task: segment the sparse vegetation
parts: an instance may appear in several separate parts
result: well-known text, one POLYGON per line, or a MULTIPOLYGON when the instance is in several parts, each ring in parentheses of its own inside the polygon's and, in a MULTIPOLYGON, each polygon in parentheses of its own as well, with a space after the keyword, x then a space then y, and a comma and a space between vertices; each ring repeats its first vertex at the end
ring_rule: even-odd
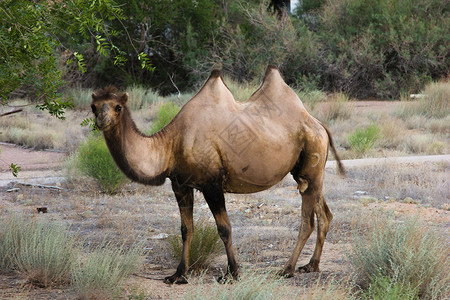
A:
POLYGON ((450 276, 448 272, 450 265, 448 258, 450 253, 445 241, 439 234, 416 219, 407 219, 403 221, 396 220, 391 216, 384 214, 380 214, 366 224, 370 226, 367 234, 362 236, 355 234, 351 253, 349 255, 349 259, 363 285, 368 286, 368 292, 371 300, 374 293, 381 296, 393 296, 404 292, 411 300, 419 297, 427 299, 443 299, 450 291, 450 276))
POLYGON ((127 181, 126 177, 118 168, 111 156, 105 142, 103 137, 97 133, 93 133, 89 137, 79 148, 76 159, 79 170, 85 175, 95 179, 106 193, 113 193, 123 184, 127 181))
MULTIPOLYGON (((197 272, 208 268, 213 258, 223 249, 222 244, 217 232, 216 226, 205 221, 199 221, 195 226, 194 234, 192 240, 189 258, 189 267, 191 271, 197 272)), ((181 236, 177 234, 169 236, 168 240, 169 248, 176 262, 180 261, 182 253, 182 245, 181 236)))

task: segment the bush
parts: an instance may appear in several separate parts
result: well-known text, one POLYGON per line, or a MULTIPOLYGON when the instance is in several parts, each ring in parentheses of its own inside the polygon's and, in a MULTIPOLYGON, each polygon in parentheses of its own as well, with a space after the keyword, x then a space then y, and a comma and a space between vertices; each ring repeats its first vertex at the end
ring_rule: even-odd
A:
POLYGON ((365 154, 372 148, 379 137, 379 129, 376 124, 372 124, 362 129, 357 129, 354 133, 350 135, 348 141, 352 149, 360 155, 362 156, 365 154))
POLYGON ((77 158, 77 165, 79 169, 83 174, 95 179, 106 193, 112 194, 123 184, 127 181, 126 177, 119 169, 113 160, 110 154, 104 138, 97 133, 93 133, 84 143, 82 143, 78 149, 77 158))
POLYGON ((171 102, 167 102, 161 106, 157 114, 157 116, 152 125, 150 131, 152 134, 160 130, 166 126, 175 116, 180 110, 180 107, 179 107, 171 102))
POLYGON ((10 270, 16 270, 25 275, 31 283, 44 287, 69 282, 70 276, 70 269, 76 259, 74 251, 76 244, 76 237, 70 234, 66 227, 56 223, 51 223, 41 220, 26 220, 14 216, 2 221, 0 232, 0 268, 5 271, 10 270))
POLYGON ((139 257, 142 253, 142 247, 138 245, 133 245, 129 250, 125 250, 122 246, 118 248, 111 245, 101 245, 87 256, 85 260, 79 261, 78 265, 74 266, 72 273, 72 282, 80 298, 85 299, 109 299, 119 292, 120 284, 134 272, 137 270, 138 266, 139 257))
MULTIPOLYGON (((208 268, 211 261, 216 254, 222 249, 220 240, 215 225, 207 224, 203 221, 200 221, 195 227, 194 233, 191 245, 189 259, 190 264, 189 269, 195 272, 208 268)), ((180 235, 175 234, 168 237, 169 248, 173 255, 174 259, 178 262, 181 260, 182 252, 182 241, 180 235)))
POLYGON ((447 246, 445 240, 436 232, 428 228, 417 220, 408 219, 404 222, 395 221, 393 217, 381 215, 374 218, 367 233, 363 236, 358 236, 356 230, 352 244, 352 249, 348 258, 362 283, 370 283, 372 291, 385 292, 388 287, 395 293, 403 291, 408 292, 412 298, 419 296, 428 299, 443 299, 450 291, 450 276, 448 272, 450 265, 448 258, 450 254, 450 250, 447 246))

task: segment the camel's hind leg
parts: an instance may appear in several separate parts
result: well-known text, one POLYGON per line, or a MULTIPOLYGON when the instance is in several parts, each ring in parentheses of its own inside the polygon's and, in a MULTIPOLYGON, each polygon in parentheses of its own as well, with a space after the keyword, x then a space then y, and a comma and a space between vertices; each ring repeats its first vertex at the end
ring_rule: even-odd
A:
POLYGON ((314 272, 319 272, 319 265, 325 239, 330 226, 331 221, 333 217, 326 203, 322 193, 320 193, 319 198, 316 204, 314 209, 317 217, 317 235, 316 246, 312 257, 307 265, 298 268, 301 273, 314 272))
POLYGON ((280 273, 280 275, 287 277, 293 277, 296 264, 298 260, 300 254, 303 248, 314 229, 314 211, 315 193, 305 193, 302 197, 302 215, 300 228, 297 242, 294 250, 291 256, 280 273))
POLYGON ((315 272, 319 271, 319 264, 326 235, 329 229, 330 223, 332 219, 332 215, 324 199, 322 192, 322 182, 320 179, 318 184, 312 184, 308 182, 308 187, 302 192, 301 184, 302 180, 299 180, 299 189, 302 196, 302 219, 297 243, 292 255, 285 265, 282 271, 280 272, 282 276, 291 277, 293 276, 294 270, 300 254, 303 248, 314 229, 314 213, 317 217, 317 238, 315 250, 310 262, 306 265, 299 268, 300 272, 315 272))

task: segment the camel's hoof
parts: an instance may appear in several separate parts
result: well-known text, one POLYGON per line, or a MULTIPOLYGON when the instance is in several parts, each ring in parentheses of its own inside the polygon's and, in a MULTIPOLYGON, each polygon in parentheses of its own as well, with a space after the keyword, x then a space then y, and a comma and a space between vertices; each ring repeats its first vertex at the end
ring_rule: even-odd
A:
POLYGON ((319 270, 318 266, 314 267, 312 264, 308 264, 298 268, 299 273, 304 273, 319 272, 319 270))
POLYGON ((289 272, 289 271, 282 269, 284 270, 281 270, 277 272, 276 271, 276 275, 282 278, 290 278, 294 277, 294 276, 293 272, 289 272))
POLYGON ((187 284, 188 282, 185 276, 179 276, 175 274, 174 275, 166 277, 164 280, 164 283, 169 284, 187 284))
POLYGON ((239 280, 239 276, 238 275, 234 276, 229 273, 228 273, 223 276, 218 277, 217 279, 218 283, 223 284, 230 284, 234 283, 234 282, 239 280))

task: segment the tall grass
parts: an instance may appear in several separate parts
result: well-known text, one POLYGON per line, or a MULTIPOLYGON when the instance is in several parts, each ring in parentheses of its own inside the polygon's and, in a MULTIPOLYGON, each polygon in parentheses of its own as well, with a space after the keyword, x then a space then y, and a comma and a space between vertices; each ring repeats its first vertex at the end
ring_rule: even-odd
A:
POLYGON ((423 116, 429 119, 435 118, 436 119, 444 118, 450 115, 450 82, 432 82, 425 86, 423 93, 422 91, 423 96, 415 103, 408 103, 408 105, 404 105, 401 110, 397 112, 401 117, 405 119, 418 115, 423 116))
POLYGON ((129 94, 128 106, 134 111, 138 110, 159 102, 162 101, 162 97, 156 92, 152 90, 143 87, 141 86, 135 85, 128 88, 127 91, 129 94))
POLYGON ((64 96, 72 101, 75 109, 88 109, 92 102, 92 97, 93 89, 78 87, 73 87, 75 88, 71 88, 67 89, 64 93, 64 96))
POLYGON ((94 133, 83 143, 79 146, 76 158, 77 162, 77 166, 82 173, 96 180, 105 192, 111 194, 115 192, 123 184, 127 181, 126 177, 118 168, 110 154, 103 137, 99 133, 94 133))
POLYGON ((110 245, 101 245, 91 253, 84 260, 80 260, 72 269, 72 283, 80 298, 83 299, 107 299, 112 298, 120 292, 119 288, 122 282, 138 269, 139 258, 142 253, 142 247, 139 245, 133 245, 128 251, 123 247, 117 247, 110 245))
POLYGON ((319 106, 316 106, 316 111, 313 111, 313 114, 317 116, 318 119, 326 123, 328 123, 337 120, 345 120, 350 118, 353 112, 353 108, 349 103, 349 97, 345 94, 341 93, 337 93, 332 96, 328 101, 319 106))
MULTIPOLYGON (((189 269, 195 272, 208 268, 213 258, 220 252, 222 244, 218 235, 216 225, 208 224, 204 221, 201 221, 196 224, 192 241, 190 250, 189 261, 190 262, 189 269)), ((169 248, 173 255, 174 259, 178 262, 181 260, 182 252, 182 240, 179 234, 169 236, 168 240, 169 248)))
MULTIPOLYGON (((162 101, 162 97, 158 95, 158 93, 150 89, 137 85, 133 85, 126 90, 129 94, 129 106, 132 110, 136 110, 141 109, 152 104, 157 103, 162 101)), ((92 96, 91 96, 94 91, 93 89, 77 87, 68 89, 64 92, 65 96, 73 101, 75 109, 88 109, 92 101, 92 96)))
POLYGON ((1 222, 0 237, 0 268, 3 270, 16 270, 25 275, 30 282, 39 286, 46 287, 69 282, 70 276, 70 269, 76 258, 76 254, 74 250, 76 245, 76 236, 70 234, 66 227, 56 223, 43 220, 26 220, 16 216, 12 216, 1 222))
POLYGON ((369 292, 376 290, 381 291, 389 287, 395 292, 403 291, 402 287, 406 288, 411 298, 420 297, 427 299, 442 299, 450 294, 450 275, 448 271, 450 267, 450 251, 445 240, 439 234, 415 219, 408 219, 404 222, 396 221, 392 216, 380 215, 372 219, 368 233, 362 236, 355 234, 352 244, 352 250, 349 255, 349 259, 360 279, 368 288, 369 292))

